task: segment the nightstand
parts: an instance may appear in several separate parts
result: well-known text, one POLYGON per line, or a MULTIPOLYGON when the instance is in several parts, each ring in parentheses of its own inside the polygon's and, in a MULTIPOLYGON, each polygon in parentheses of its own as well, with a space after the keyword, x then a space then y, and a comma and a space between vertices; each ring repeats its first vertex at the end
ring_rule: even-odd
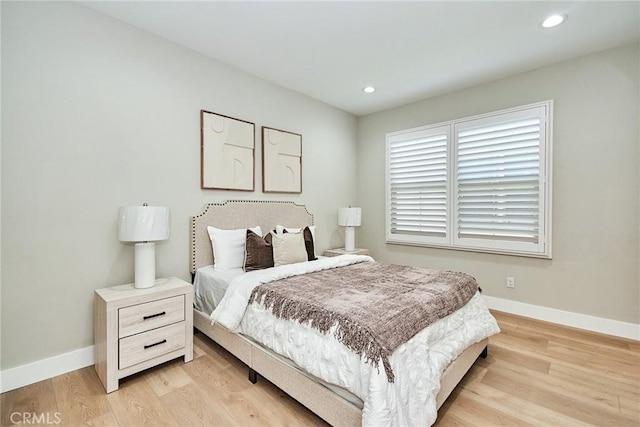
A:
POLYGON ((347 251, 343 248, 337 248, 335 249, 330 249, 325 251, 323 255, 327 257, 332 257, 345 254, 368 255, 370 254, 369 249, 355 248, 354 251, 349 252, 347 251))
POLYGON ((164 362, 183 356, 185 363, 193 360, 193 286, 185 281, 172 277, 156 280, 154 287, 143 289, 136 289, 132 284, 122 285, 95 290, 94 303, 95 369, 108 394, 118 389, 120 379, 164 362))

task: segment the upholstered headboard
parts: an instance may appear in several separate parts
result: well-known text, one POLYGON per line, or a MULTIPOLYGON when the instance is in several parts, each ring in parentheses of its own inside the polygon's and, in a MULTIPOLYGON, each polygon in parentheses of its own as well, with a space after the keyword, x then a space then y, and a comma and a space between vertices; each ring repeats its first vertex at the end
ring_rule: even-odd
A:
POLYGON ((278 224, 290 227, 302 227, 313 224, 313 215, 309 213, 304 205, 299 205, 290 201, 263 201, 241 200, 230 200, 219 203, 210 203, 204 206, 203 210, 197 215, 190 217, 190 271, 193 276, 198 268, 213 264, 213 255, 211 243, 207 230, 207 226, 212 226, 224 229, 249 228, 259 225, 264 233, 272 229, 278 224))

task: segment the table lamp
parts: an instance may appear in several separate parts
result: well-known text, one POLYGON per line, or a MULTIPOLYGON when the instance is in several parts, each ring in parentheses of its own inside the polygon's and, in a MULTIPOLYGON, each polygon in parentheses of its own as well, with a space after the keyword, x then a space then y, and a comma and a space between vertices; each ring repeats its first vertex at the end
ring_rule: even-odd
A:
POLYGON ((355 250, 355 231, 354 227, 357 227, 361 225, 361 208, 357 207, 349 207, 345 208, 340 208, 338 214, 338 224, 345 227, 345 251, 352 252, 355 250))
POLYGON ((165 207, 149 206, 145 202, 144 206, 131 206, 121 207, 119 211, 119 240, 123 242, 135 242, 134 261, 135 267, 134 274, 135 278, 134 283, 134 288, 148 288, 154 286, 155 280, 155 241, 165 240, 169 238, 169 209, 165 207))

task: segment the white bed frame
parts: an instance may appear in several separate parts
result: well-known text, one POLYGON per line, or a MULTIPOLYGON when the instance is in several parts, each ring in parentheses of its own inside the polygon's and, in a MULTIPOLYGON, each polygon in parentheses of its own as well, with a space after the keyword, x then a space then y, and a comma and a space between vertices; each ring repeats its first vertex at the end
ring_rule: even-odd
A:
MULTIPOLYGON (((220 345, 248 366, 251 377, 255 380, 255 371, 264 377, 333 426, 361 426, 362 416, 360 408, 336 394, 309 375, 275 357, 266 349, 241 335, 233 333, 218 324, 212 325, 208 315, 194 308, 194 327, 220 345)), ((313 224, 313 215, 308 212, 305 206, 286 201, 250 201, 232 200, 228 202, 207 204, 199 214, 190 218, 191 247, 190 258, 190 270, 193 276, 198 268, 213 264, 213 254, 206 227, 210 225, 220 228, 230 229, 260 226, 264 233, 279 224, 292 227, 302 227, 313 224)), ((446 368, 441 379, 441 387, 436 400, 438 409, 480 355, 486 356, 487 339, 469 347, 446 368)))

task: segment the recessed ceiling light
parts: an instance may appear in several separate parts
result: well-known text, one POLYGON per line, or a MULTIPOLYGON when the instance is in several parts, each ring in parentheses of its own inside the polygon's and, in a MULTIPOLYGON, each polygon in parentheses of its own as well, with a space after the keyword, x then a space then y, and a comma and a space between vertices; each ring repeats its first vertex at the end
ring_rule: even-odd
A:
POLYGON ((372 86, 368 86, 363 89, 363 91, 366 93, 372 93, 376 91, 376 88, 372 86))
POLYGON ((567 19, 567 15, 563 14, 555 14, 546 18, 541 24, 543 28, 552 28, 557 26, 564 22, 567 19))

